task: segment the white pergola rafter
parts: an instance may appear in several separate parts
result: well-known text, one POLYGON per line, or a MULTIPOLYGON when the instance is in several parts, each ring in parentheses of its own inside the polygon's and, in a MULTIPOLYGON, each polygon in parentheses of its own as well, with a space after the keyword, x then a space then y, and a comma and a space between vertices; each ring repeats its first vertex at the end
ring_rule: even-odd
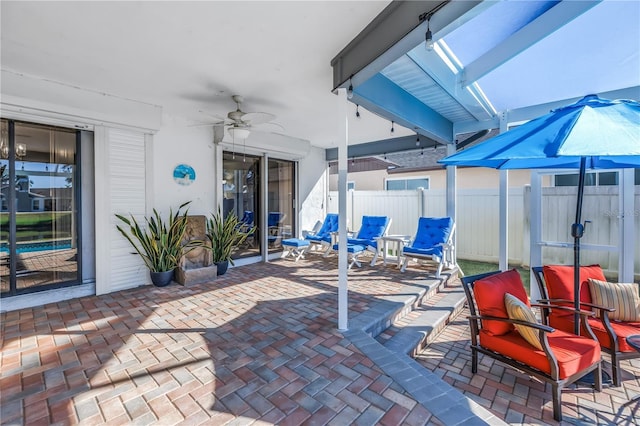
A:
POLYGON ((555 6, 499 44, 466 66, 462 72, 461 83, 465 86, 469 86, 507 61, 519 54, 557 30, 561 28, 569 22, 598 4, 600 0, 595 1, 564 1, 555 6))

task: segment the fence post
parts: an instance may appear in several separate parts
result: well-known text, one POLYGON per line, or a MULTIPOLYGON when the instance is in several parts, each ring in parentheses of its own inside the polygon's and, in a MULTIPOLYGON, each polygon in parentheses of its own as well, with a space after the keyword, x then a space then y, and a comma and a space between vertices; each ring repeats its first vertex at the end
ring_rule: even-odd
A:
POLYGON ((420 207, 421 211, 419 213, 419 217, 424 217, 428 214, 426 214, 427 210, 427 198, 426 189, 422 188, 419 188, 420 198, 420 207))
POLYGON ((351 231, 354 231, 354 227, 355 221, 354 222, 355 211, 354 213, 355 205, 355 190, 350 190, 350 196, 349 200, 350 204, 350 208, 348 210, 350 213, 350 223, 351 231))
POLYGON ((523 210, 522 233, 523 237, 522 242, 522 255, 519 263, 523 266, 529 266, 530 254, 530 242, 531 238, 530 227, 531 215, 530 217, 531 195, 531 185, 525 185, 523 189, 523 210))
POLYGON ((640 253, 634 255, 635 246, 634 248, 635 239, 634 235, 638 235, 634 225, 635 216, 634 205, 634 173, 633 169, 626 169, 619 171, 621 176, 618 195, 620 206, 619 225, 620 231, 619 256, 618 275, 620 282, 633 282, 634 278, 634 258, 640 257, 640 253))
MULTIPOLYGON (((542 240, 542 178, 540 172, 533 170, 531 172, 531 184, 529 188, 531 193, 529 199, 529 208, 527 212, 530 221, 529 250, 529 266, 542 266, 542 248, 539 244, 542 240)), ((541 295, 537 285, 533 285, 536 281, 532 270, 530 270, 530 296, 531 300, 535 300, 540 299, 541 295)))

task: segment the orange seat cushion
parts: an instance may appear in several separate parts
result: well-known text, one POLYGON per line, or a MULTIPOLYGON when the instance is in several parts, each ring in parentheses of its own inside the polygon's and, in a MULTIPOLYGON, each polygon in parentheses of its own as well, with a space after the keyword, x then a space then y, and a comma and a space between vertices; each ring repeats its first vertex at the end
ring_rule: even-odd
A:
MULTIPOLYGON (((513 269, 476 281, 473 290, 475 299, 480 315, 493 316, 501 318, 508 318, 508 314, 505 306, 504 299, 505 293, 509 293, 521 300, 530 308, 530 304, 521 277, 517 270, 513 269)), ((488 333, 494 335, 502 335, 514 330, 513 325, 505 322, 486 320, 482 321, 482 328, 488 333)))
MULTIPOLYGON (((587 368, 600 360, 601 353, 599 345, 596 341, 559 330, 547 334, 549 345, 558 362, 559 379, 564 379, 587 368)), ((480 345, 485 348, 499 353, 549 374, 551 371, 548 360, 544 351, 536 349, 528 343, 515 331, 499 336, 491 335, 483 331, 479 332, 480 345)))
MULTIPOLYGON (((543 267, 543 272, 547 290, 551 299, 563 299, 574 300, 574 267, 570 265, 548 265, 543 267)), ((587 282, 591 278, 606 281, 603 271, 599 265, 580 266, 580 301, 586 303, 592 303, 589 287, 587 282)), ((566 315, 572 315, 570 312, 562 314, 566 315)))
MULTIPOLYGON (((634 348, 627 344, 626 339, 627 336, 640 334, 640 322, 622 322, 611 320, 610 322, 614 332, 618 337, 619 352, 635 352, 634 348)), ((603 325, 599 318, 589 318, 588 323, 602 346, 611 350, 611 345, 609 337, 605 330, 603 325)), ((573 315, 568 316, 564 314, 556 315, 552 313, 549 318, 549 323, 551 327, 568 332, 573 332, 573 315)))

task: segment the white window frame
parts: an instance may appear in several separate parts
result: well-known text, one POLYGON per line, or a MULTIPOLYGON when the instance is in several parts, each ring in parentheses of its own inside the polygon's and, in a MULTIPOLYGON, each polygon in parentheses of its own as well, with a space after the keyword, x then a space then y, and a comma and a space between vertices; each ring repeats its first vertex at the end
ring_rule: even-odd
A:
MULTIPOLYGON (((597 187, 604 186, 619 186, 620 184, 621 175, 617 169, 612 170, 606 169, 600 170, 591 170, 587 171, 587 174, 596 174, 596 184, 591 186, 597 187), (612 172, 617 173, 618 179, 618 184, 614 185, 601 185, 600 181, 600 177, 602 173, 610 173, 612 172)), ((559 185, 561 186, 556 185, 556 176, 567 175, 573 175, 577 176, 579 174, 575 171, 566 171, 568 172, 553 173, 551 184, 555 187, 567 187, 571 186, 576 187, 579 185, 559 185)))
POLYGON ((42 199, 38 198, 34 198, 31 200, 32 206, 32 211, 42 211, 43 207, 42 202, 41 204, 42 199))
MULTIPOLYGON (((430 189, 430 176, 412 176, 408 177, 389 177, 385 178, 384 183, 384 189, 385 191, 389 190, 387 187, 387 182, 392 181, 396 181, 403 180, 403 181, 423 179, 427 181, 427 187, 422 189, 426 190, 430 189)), ((405 189, 403 190, 409 190, 411 189, 406 189, 406 182, 405 185, 405 189)))

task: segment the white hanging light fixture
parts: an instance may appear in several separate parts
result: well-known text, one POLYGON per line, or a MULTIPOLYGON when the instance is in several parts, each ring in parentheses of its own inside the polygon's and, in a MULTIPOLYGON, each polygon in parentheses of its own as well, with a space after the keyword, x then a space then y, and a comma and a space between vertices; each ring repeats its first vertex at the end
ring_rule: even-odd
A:
POLYGON ((0 136, 0 157, 3 159, 7 159, 9 156, 8 132, 8 127, 7 123, 3 120, 2 122, 2 126, 0 136))
MULTIPOLYGON (((9 159, 9 145, 8 126, 5 121, 1 124, 3 124, 0 135, 0 158, 5 159, 9 159)), ((15 143, 15 157, 18 159, 22 159, 27 153, 27 145, 23 143, 15 143)))
POLYGON ((425 34, 425 46, 428 51, 433 51, 435 43, 432 32, 430 28, 430 21, 434 14, 447 4, 451 0, 445 0, 427 12, 423 13, 419 16, 419 22, 421 23, 425 21, 427 22, 427 30, 425 34))
POLYGON ((251 133, 249 129, 238 127, 230 127, 228 130, 229 133, 233 138, 246 139, 250 136, 251 133))

